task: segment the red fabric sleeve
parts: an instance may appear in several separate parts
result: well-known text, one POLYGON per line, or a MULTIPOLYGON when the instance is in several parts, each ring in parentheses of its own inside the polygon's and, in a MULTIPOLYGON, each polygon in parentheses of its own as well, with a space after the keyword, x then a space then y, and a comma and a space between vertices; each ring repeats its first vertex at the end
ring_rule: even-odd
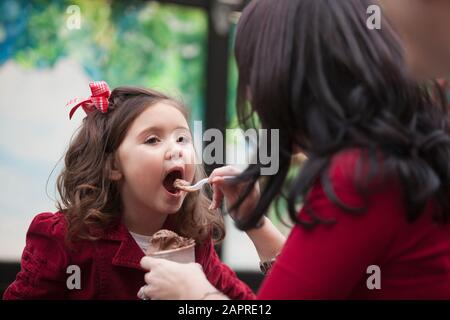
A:
POLYGON ((64 233, 63 218, 62 214, 43 213, 36 216, 32 222, 27 233, 26 240, 26 245, 23 252, 21 262, 21 269, 13 283, 8 287, 3 296, 4 300, 15 299, 64 299, 64 294, 66 290, 66 275, 67 257, 63 248, 64 242, 64 233))
POLYGON ((330 173, 330 180, 337 196, 347 204, 357 207, 365 203, 367 210, 359 214, 351 213, 340 208, 328 199, 320 182, 316 183, 308 196, 307 203, 300 213, 300 218, 305 216, 309 207, 319 216, 323 218, 334 218, 337 222, 332 225, 318 225, 309 231, 298 225, 294 227, 277 261, 263 283, 258 295, 258 299, 347 299, 357 285, 369 277, 367 270, 368 266, 379 263, 394 237, 400 221, 404 219, 400 193, 395 184, 371 194, 366 203, 354 186, 354 171, 358 155, 353 152, 347 152, 340 155, 332 161, 330 173))
POLYGON ((214 249, 213 243, 210 239, 204 246, 204 258, 201 263, 206 276, 212 285, 216 287, 221 292, 228 296, 230 299, 245 300, 251 300, 255 299, 255 295, 249 287, 245 283, 238 279, 237 275, 229 267, 222 263, 214 249))

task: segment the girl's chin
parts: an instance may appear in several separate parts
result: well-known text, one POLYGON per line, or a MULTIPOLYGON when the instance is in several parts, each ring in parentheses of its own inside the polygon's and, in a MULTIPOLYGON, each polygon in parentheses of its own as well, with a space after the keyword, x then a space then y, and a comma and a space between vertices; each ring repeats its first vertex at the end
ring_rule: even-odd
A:
POLYGON ((161 212, 164 212, 168 214, 174 214, 178 212, 181 208, 186 196, 186 192, 180 192, 175 194, 169 193, 167 190, 163 189, 162 190, 161 194, 160 192, 155 193, 155 200, 161 210, 161 212))
POLYGON ((168 212, 166 213, 169 215, 174 215, 178 213, 180 209, 176 210, 171 210, 168 212))
POLYGON ((185 198, 186 197, 182 196, 176 199, 171 199, 167 201, 165 201, 163 200, 162 206, 166 209, 165 212, 167 212, 169 214, 174 214, 178 212, 181 208, 185 198))

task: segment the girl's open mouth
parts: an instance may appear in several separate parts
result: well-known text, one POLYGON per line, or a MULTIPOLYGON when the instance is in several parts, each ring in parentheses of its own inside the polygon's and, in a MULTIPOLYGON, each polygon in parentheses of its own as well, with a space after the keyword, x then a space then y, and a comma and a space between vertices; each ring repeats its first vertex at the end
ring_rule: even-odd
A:
POLYGON ((181 193, 181 190, 175 188, 174 183, 176 179, 183 179, 183 175, 181 170, 176 169, 172 171, 167 174, 163 181, 163 185, 166 190, 171 194, 173 195, 177 195, 181 193))

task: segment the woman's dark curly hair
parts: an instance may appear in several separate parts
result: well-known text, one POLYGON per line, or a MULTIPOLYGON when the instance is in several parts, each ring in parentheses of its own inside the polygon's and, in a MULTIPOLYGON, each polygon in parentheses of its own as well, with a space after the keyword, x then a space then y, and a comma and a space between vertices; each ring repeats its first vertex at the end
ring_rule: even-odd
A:
MULTIPOLYGON (((314 182, 321 179, 328 198, 341 207, 351 209, 338 199, 330 186, 328 170, 332 156, 345 149, 357 148, 367 155, 359 160, 371 164, 372 176, 382 175, 397 178, 403 189, 408 221, 415 221, 429 200, 434 200, 438 206, 434 218, 444 224, 450 219, 450 142, 447 103, 444 94, 435 86, 421 85, 409 74, 400 41, 392 29, 387 18, 383 16, 381 30, 371 30, 365 25, 369 15, 365 12, 369 6, 378 2, 366 0, 258 0, 252 2, 245 8, 238 23, 235 47, 239 75, 237 104, 239 121, 246 126, 256 113, 263 128, 280 130, 280 168, 277 174, 270 176, 253 213, 240 219, 238 227, 245 229, 255 226, 280 191, 287 175, 294 145, 300 148, 309 156, 300 173, 291 186, 288 198, 289 215, 293 221, 307 227, 310 223, 299 219, 295 205, 297 199, 305 199, 314 182), (384 161, 377 161, 381 152, 384 161)), ((260 176, 261 164, 251 165, 239 178, 255 182, 260 176)), ((238 206, 249 192, 250 188, 235 205, 238 206)), ((313 220, 317 223, 318 217, 311 213, 313 220)))

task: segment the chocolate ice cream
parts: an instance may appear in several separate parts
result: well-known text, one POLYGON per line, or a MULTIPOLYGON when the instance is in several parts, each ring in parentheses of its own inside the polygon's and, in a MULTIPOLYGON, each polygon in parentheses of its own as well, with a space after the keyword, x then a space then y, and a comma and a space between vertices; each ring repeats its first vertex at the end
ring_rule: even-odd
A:
POLYGON ((151 237, 149 246, 146 253, 148 255, 154 254, 158 252, 176 249, 190 246, 196 243, 194 239, 192 239, 183 237, 174 232, 169 230, 164 229, 157 232, 151 237))
POLYGON ((182 179, 176 179, 174 182, 173 186, 178 189, 184 191, 189 192, 193 192, 197 191, 197 189, 193 189, 188 181, 186 181, 182 179))

